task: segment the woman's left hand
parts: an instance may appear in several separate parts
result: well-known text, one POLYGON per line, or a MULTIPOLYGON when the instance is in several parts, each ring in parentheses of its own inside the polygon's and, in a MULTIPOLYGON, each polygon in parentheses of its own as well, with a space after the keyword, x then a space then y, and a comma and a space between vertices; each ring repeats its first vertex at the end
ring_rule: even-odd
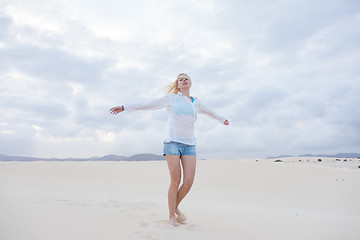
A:
POLYGON ((224 123, 224 125, 229 125, 230 124, 228 120, 225 120, 224 123))
POLYGON ((109 110, 110 112, 110 114, 115 115, 119 113, 124 111, 124 107, 122 106, 118 106, 114 107, 109 110))

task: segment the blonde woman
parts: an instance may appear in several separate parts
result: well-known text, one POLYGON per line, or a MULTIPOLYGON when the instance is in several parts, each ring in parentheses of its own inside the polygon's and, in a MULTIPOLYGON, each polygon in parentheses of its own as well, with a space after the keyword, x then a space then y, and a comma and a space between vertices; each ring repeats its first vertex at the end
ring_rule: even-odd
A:
POLYGON ((185 73, 180 73, 174 83, 168 86, 168 94, 161 98, 145 103, 131 104, 114 107, 110 109, 110 113, 115 115, 123 111, 150 110, 160 109, 167 107, 168 119, 166 129, 166 134, 164 144, 164 154, 166 158, 170 174, 170 184, 168 192, 169 222, 172 226, 177 226, 182 223, 186 221, 185 215, 179 209, 179 204, 191 189, 194 180, 196 165, 196 143, 194 133, 194 124, 197 118, 197 113, 203 113, 219 121, 225 125, 229 125, 229 121, 211 110, 207 107, 197 98, 190 96, 190 89, 192 85, 191 78, 185 73), (183 174, 183 184, 179 187, 181 180, 181 165, 183 174))

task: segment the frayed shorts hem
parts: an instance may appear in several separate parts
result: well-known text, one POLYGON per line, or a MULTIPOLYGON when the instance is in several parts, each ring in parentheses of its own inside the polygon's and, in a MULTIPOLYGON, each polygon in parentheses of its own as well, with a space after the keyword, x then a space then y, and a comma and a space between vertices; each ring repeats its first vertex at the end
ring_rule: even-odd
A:
POLYGON ((196 145, 190 145, 172 141, 170 142, 165 142, 164 145, 164 156, 166 155, 170 155, 185 156, 196 155, 196 145))

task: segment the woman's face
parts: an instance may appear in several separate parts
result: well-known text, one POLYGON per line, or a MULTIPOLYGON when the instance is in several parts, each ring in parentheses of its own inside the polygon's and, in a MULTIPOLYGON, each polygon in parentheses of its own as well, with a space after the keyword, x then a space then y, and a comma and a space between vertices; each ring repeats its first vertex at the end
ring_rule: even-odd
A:
POLYGON ((188 88, 190 88, 192 83, 191 84, 191 80, 188 77, 184 76, 179 76, 177 80, 178 81, 178 85, 179 89, 188 88))

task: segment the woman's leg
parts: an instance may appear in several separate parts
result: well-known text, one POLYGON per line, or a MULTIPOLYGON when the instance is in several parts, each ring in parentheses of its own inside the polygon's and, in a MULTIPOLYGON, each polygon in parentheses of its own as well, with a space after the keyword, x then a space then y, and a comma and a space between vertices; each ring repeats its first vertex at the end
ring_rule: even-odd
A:
POLYGON ((170 175, 170 184, 168 192, 168 198, 169 216, 169 220, 171 225, 177 226, 178 224, 175 217, 175 213, 177 200, 178 190, 181 179, 181 171, 180 160, 180 156, 176 155, 168 155, 167 153, 166 158, 170 175))
POLYGON ((181 157, 181 161, 183 169, 183 183, 178 191, 177 195, 176 206, 176 210, 175 210, 177 215, 181 215, 181 213, 178 209, 178 206, 185 196, 187 195, 191 188, 194 180, 196 167, 196 155, 184 155, 182 156, 181 157))

